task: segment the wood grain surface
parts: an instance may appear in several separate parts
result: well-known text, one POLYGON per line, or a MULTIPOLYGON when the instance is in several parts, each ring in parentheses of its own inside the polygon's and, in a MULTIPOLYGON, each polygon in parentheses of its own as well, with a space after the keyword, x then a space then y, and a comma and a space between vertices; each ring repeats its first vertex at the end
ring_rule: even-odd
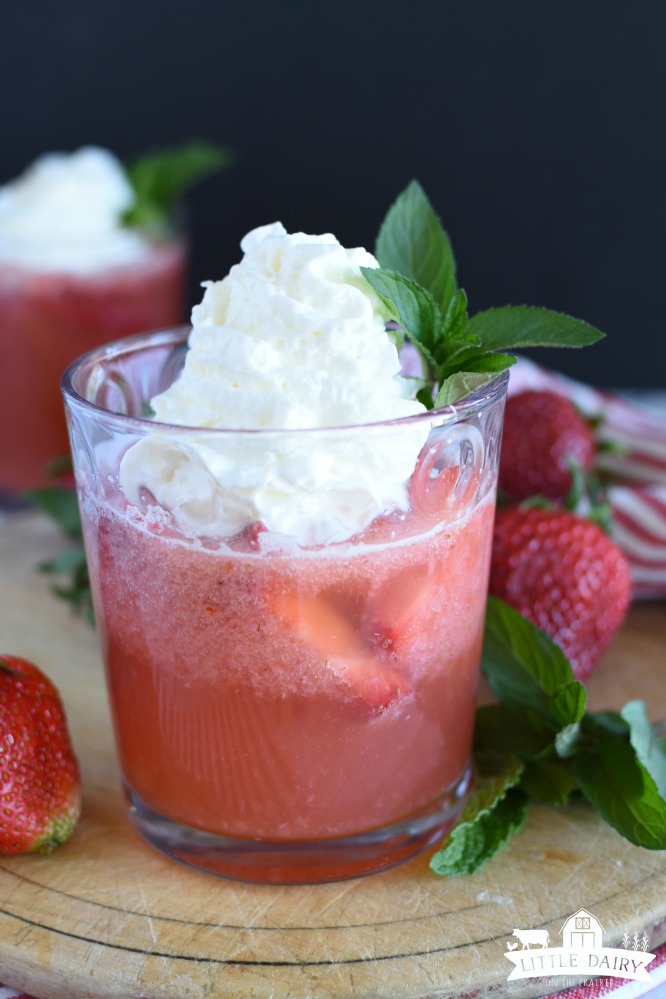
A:
MULTIPOLYGON (((652 949, 666 939, 666 855, 631 847, 583 804, 561 810, 533 807, 525 830, 475 876, 441 880, 430 873, 426 855, 393 870, 355 881, 311 887, 268 887, 229 882, 193 871, 161 856, 141 840, 128 819, 119 783, 95 633, 49 593, 49 582, 34 569, 37 563, 61 549, 62 539, 46 520, 35 514, 11 514, 0 525, 0 651, 32 658, 54 678, 63 696, 83 774, 84 806, 82 818, 71 840, 51 857, 4 858, 0 864, 0 980, 44 999, 222 997, 233 999, 418 999, 480 995, 493 986, 513 999, 542 995, 558 988, 556 979, 505 983, 512 966, 503 956, 514 928, 546 927, 556 947, 564 921, 580 907, 585 907, 602 922, 605 946, 616 945, 624 933, 648 931, 652 949)), ((652 720, 666 717, 666 611, 663 603, 637 605, 589 685, 593 707, 618 707, 631 697, 645 698, 652 720)))

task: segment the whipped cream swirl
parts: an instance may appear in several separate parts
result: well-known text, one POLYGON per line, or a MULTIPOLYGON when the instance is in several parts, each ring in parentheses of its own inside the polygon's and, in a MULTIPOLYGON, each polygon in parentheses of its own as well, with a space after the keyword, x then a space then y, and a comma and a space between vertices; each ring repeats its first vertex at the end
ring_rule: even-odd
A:
POLYGON ((151 402, 157 422, 230 432, 217 434, 192 431, 176 434, 161 426, 128 450, 121 463, 120 482, 130 503, 140 504, 142 487, 186 529, 203 535, 231 536, 255 521, 306 546, 342 541, 362 530, 381 512, 407 506, 406 485, 429 429, 420 421, 399 426, 363 426, 426 412, 413 397, 414 383, 402 377, 398 352, 386 332, 387 310, 360 273, 361 266, 378 267, 376 259, 364 249, 344 249, 333 235, 288 234, 280 222, 253 230, 242 240, 243 258, 222 281, 206 283, 203 301, 192 310, 192 329, 184 369, 176 381, 151 402), (309 434, 318 428, 341 428, 309 434), (231 432, 260 430, 260 434, 231 432))
POLYGON ((134 193, 121 163, 109 151, 96 147, 85 147, 71 154, 49 153, 39 158, 18 178, 0 188, 0 262, 35 270, 83 274, 93 273, 111 267, 131 264, 149 253, 148 244, 137 232, 122 226, 122 215, 134 204, 134 193))

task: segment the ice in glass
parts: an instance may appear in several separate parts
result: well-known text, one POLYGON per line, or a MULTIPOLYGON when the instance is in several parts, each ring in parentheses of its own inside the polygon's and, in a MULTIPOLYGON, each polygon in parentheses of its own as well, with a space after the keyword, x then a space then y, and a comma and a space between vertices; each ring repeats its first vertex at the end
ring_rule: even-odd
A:
POLYGON ((182 239, 165 230, 140 231, 121 225, 123 213, 132 205, 133 195, 120 163, 106 150, 87 148, 70 155, 50 154, 41 158, 18 179, 0 189, 0 456, 0 492, 11 493, 45 484, 50 463, 69 452, 58 382, 66 366, 82 353, 114 338, 180 323, 183 313, 185 249, 182 239))
POLYGON ((121 766, 133 818, 142 834, 167 854, 218 874, 265 882, 317 882, 363 874, 398 863, 434 841, 454 821, 466 791, 492 529, 498 451, 506 375, 454 407, 429 412, 414 398, 415 386, 401 375, 397 350, 385 330, 387 315, 358 270, 374 259, 363 251, 346 251, 331 237, 289 236, 277 225, 246 236, 243 261, 223 281, 208 285, 203 301, 193 312, 193 328, 138 337, 89 353, 70 368, 63 381, 94 595, 121 766))

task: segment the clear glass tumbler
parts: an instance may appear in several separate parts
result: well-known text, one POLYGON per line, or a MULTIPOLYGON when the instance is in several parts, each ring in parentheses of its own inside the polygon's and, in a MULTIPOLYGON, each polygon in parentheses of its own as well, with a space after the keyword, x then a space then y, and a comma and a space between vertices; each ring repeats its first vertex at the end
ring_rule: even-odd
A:
POLYGON ((67 369, 63 385, 99 633, 104 656, 118 752, 132 819, 144 837, 167 855, 216 874, 257 882, 308 883, 354 877, 396 864, 436 841, 456 819, 470 782, 470 756, 495 501, 496 477, 507 375, 455 406, 380 424, 309 430, 206 430, 157 423, 144 415, 148 401, 177 378, 186 347, 187 329, 130 338, 86 354, 67 369), (186 528, 141 485, 141 454, 146 445, 176 468, 203 448, 240 481, 281 453, 298 469, 315 454, 328 457, 332 494, 307 496, 308 509, 328 514, 340 463, 355 463, 360 480, 369 446, 388 463, 412 449, 401 509, 384 509, 347 541, 307 544, 254 523, 232 533, 215 531, 215 502, 226 502, 224 488, 211 503, 205 531, 186 528), (129 467, 135 477, 131 491, 124 480, 129 467))
MULTIPOLYGON (((50 464, 69 452, 59 384, 64 369, 79 355, 110 340, 150 329, 160 329, 183 322, 186 244, 181 235, 160 231, 142 233, 144 252, 130 263, 118 263, 80 272, 64 269, 57 263, 63 253, 66 260, 75 252, 84 259, 100 249, 96 243, 86 244, 85 239, 60 240, 51 247, 38 246, 41 254, 54 262, 34 267, 0 260, 0 477, 0 498, 47 484, 50 464)), ((22 244, 21 253, 25 254, 29 247, 22 244)))

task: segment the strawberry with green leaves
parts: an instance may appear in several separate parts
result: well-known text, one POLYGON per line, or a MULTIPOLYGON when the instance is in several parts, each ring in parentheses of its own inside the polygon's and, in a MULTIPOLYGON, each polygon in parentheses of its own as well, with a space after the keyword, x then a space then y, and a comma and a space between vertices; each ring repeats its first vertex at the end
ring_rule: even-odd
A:
POLYGON ((2 788, 2 811, 0 819, 0 854, 50 853, 71 835, 80 813, 81 796, 78 765, 72 749, 64 710, 58 693, 51 681, 34 665, 18 657, 3 654, 0 658, 0 784, 2 788))

